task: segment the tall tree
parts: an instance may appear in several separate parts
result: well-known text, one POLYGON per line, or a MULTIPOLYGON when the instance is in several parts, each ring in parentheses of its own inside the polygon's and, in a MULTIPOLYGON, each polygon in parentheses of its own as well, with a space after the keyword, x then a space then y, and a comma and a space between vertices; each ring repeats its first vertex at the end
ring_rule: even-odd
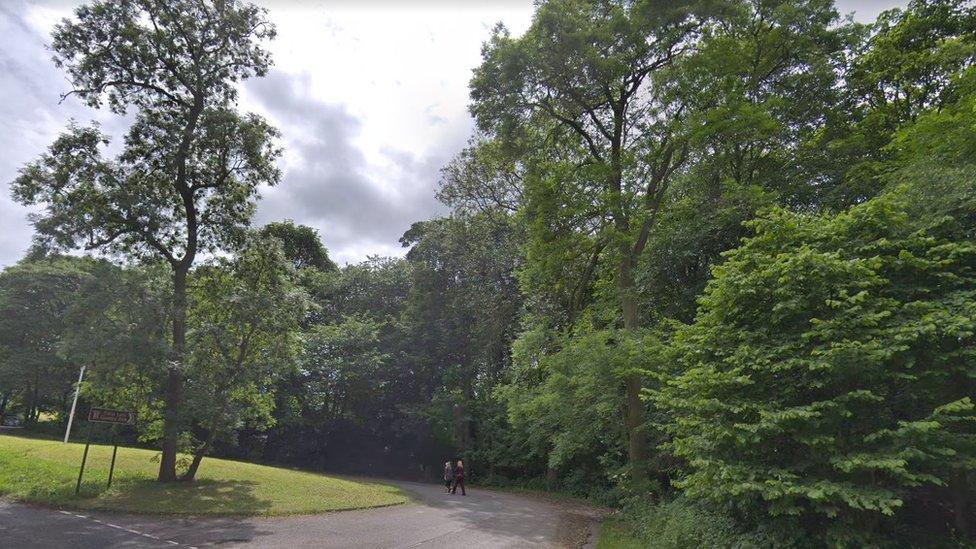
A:
MULTIPOLYGON (((472 111, 485 134, 516 140, 523 126, 532 121, 544 127, 550 141, 546 146, 561 148, 558 159, 562 167, 546 166, 536 201, 551 202, 554 209, 568 206, 571 211, 561 217, 575 225, 569 230, 588 232, 593 257, 610 250, 616 265, 615 282, 622 324, 629 332, 638 329, 634 268, 649 236, 659 204, 673 174, 688 155, 686 141, 674 130, 682 109, 667 101, 652 80, 690 48, 702 23, 694 2, 588 2, 577 0, 555 0, 539 5, 530 28, 521 38, 512 38, 500 26, 483 50, 483 64, 477 69, 471 83, 472 111), (565 187, 552 176, 560 170, 574 172, 563 179, 565 187)), ((636 372, 625 377, 629 458, 636 476, 641 476, 647 451, 642 425, 644 421, 640 376, 636 372)), ((546 214, 535 208, 541 224, 546 214)))
POLYGON ((263 428, 271 423, 274 400, 273 386, 278 377, 287 371, 297 354, 299 325, 307 306, 306 294, 293 283, 281 244, 270 237, 255 237, 231 260, 220 260, 201 268, 193 278, 189 314, 194 327, 190 335, 191 349, 188 362, 191 373, 187 387, 188 414, 192 419, 193 459, 183 478, 192 481, 203 458, 211 452, 219 440, 234 440, 235 431, 245 424, 263 428))
POLYGON ((27 165, 12 186, 15 198, 23 204, 45 207, 33 220, 41 240, 50 247, 98 250, 134 258, 151 257, 169 264, 173 278, 172 355, 165 383, 165 408, 159 481, 176 480, 176 458, 181 423, 180 410, 185 379, 187 278, 198 254, 225 249, 238 243, 252 216, 258 184, 275 184, 281 177, 273 162, 280 152, 273 143, 277 132, 259 117, 236 113, 237 81, 265 74, 271 61, 262 44, 275 35, 263 9, 235 0, 214 1, 104 0, 77 8, 74 20, 64 20, 54 29, 52 45, 55 63, 66 70, 74 88, 65 95, 76 95, 95 108, 105 104, 118 116, 132 110, 136 117, 125 138, 122 152, 113 160, 103 158, 102 149, 108 140, 96 127, 70 126, 40 159, 27 165))
POLYGON ((956 101, 964 89, 955 85, 955 81, 976 64, 976 8, 964 0, 912 0, 905 7, 884 11, 867 31, 860 45, 851 51, 850 59, 844 73, 844 100, 825 128, 810 144, 822 152, 812 156, 822 158, 820 168, 810 176, 818 179, 818 206, 838 210, 871 198, 884 187, 885 169, 893 151, 889 144, 894 132, 912 123, 928 109, 942 109, 956 101))
POLYGON ((510 361, 510 345, 515 336, 522 302, 515 275, 519 262, 519 227, 508 217, 492 218, 484 214, 444 218, 414 223, 399 241, 405 246, 411 246, 406 259, 414 267, 410 300, 403 316, 404 329, 409 333, 410 348, 408 352, 414 358, 416 370, 427 382, 418 389, 426 399, 436 401, 433 413, 438 414, 456 448, 468 457, 490 445, 491 434, 479 432, 475 425, 475 417, 484 412, 510 361))
POLYGON ((276 386, 275 426, 268 433, 264 445, 265 459, 357 472, 386 471, 402 474, 417 464, 407 457, 424 448, 422 439, 405 440, 405 409, 416 407, 415 388, 421 377, 404 357, 406 335, 400 328, 398 321, 407 299, 410 283, 410 268, 405 260, 373 258, 357 265, 348 265, 336 271, 301 269, 298 275, 300 285, 309 293, 315 305, 303 322, 302 346, 296 368, 281 379, 276 386))
POLYGON ((322 271, 334 271, 338 269, 337 265, 332 261, 316 230, 311 227, 303 225, 296 225, 291 219, 286 221, 269 223, 260 230, 261 235, 277 238, 283 243, 285 256, 297 269, 312 268, 322 271))
POLYGON ((442 169, 437 198, 458 214, 484 214, 496 217, 500 215, 515 215, 524 205, 523 181, 524 167, 512 150, 520 148, 501 140, 494 140, 478 134, 471 139, 467 147, 442 169))
POLYGON ((819 186, 812 157, 823 159, 830 151, 813 149, 809 143, 824 132, 828 119, 843 95, 840 77, 849 52, 859 37, 857 26, 840 23, 831 0, 796 1, 794 0, 734 2, 717 23, 705 27, 695 53, 685 58, 672 74, 675 88, 689 106, 689 116, 695 119, 695 138, 687 167, 673 183, 660 208, 656 231, 651 235, 637 271, 642 320, 650 324, 664 318, 691 321, 697 298, 710 276, 710 267, 721 260, 721 253, 734 247, 749 230, 741 224, 764 206, 777 203, 794 208, 808 207, 819 186))
POLYGON ((300 371, 305 408, 302 416, 326 431, 330 423, 343 418, 361 421, 367 418, 373 409, 370 405, 378 388, 377 378, 388 357, 379 350, 379 324, 364 315, 348 315, 340 323, 315 325, 305 336, 300 371))
MULTIPOLYGON (((698 201, 690 208, 729 210, 723 202, 737 202, 732 220, 736 222, 762 201, 763 186, 781 192, 783 171, 796 171, 792 150, 821 123, 821 107, 837 81, 835 69, 845 45, 844 33, 831 30, 838 17, 830 1, 728 2, 590 2, 556 0, 540 4, 531 28, 520 39, 509 38, 501 28, 485 47, 484 60, 472 81, 472 110, 485 134, 508 145, 500 150, 525 149, 519 162, 495 163, 497 176, 470 178, 484 183, 474 203, 520 196, 528 224, 527 266, 521 277, 532 294, 549 296, 550 310, 566 310, 564 328, 579 318, 578 312, 592 297, 606 302, 615 288, 616 314, 605 320, 623 327, 617 338, 641 338, 637 331, 660 312, 641 313, 642 286, 665 286, 668 280, 638 280, 639 274, 671 275, 668 255, 654 254, 663 264, 642 269, 648 247, 667 246, 665 230, 683 229, 668 212, 676 204, 687 209, 689 197, 698 201), (506 184, 514 173, 521 173, 524 186, 518 196, 506 184)), ((635 466, 646 459, 640 373, 635 369, 624 375, 630 461, 635 466)), ((715 253, 710 250, 694 259, 701 281, 715 253)), ((476 150, 452 165, 449 176, 462 171, 476 150)), ((734 233, 729 239, 714 239, 716 247, 735 243, 734 233)), ((451 185, 451 197, 464 193, 465 186, 451 185)), ((693 302, 694 291, 683 296, 693 302)))
POLYGON ((159 441, 162 431, 163 406, 170 353, 170 306, 172 299, 171 273, 167 265, 161 263, 123 267, 107 262, 96 262, 91 277, 80 289, 69 310, 61 346, 62 353, 86 367, 83 394, 90 403, 121 409, 135 410, 139 416, 138 427, 140 440, 147 442, 159 441))
POLYGON ((23 261, 0 272, 0 351, 0 408, 4 408, 16 396, 23 409, 25 424, 35 423, 43 410, 63 411, 66 396, 76 375, 76 365, 65 357, 62 346, 69 324, 69 311, 78 299, 80 290, 91 277, 94 264, 92 260, 70 257, 51 257, 30 261, 23 261))

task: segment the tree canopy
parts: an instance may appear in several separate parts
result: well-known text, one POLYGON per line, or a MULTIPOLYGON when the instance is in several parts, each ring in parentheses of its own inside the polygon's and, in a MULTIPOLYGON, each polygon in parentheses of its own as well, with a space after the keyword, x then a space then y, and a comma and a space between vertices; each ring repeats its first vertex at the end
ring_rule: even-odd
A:
POLYGON ((236 109, 239 82, 267 73, 273 28, 265 10, 240 2, 104 0, 81 7, 55 30, 52 51, 80 99, 132 119, 119 153, 110 159, 102 130, 74 123, 11 185, 16 200, 36 207, 37 242, 27 258, 0 274, 0 413, 34 422, 50 412, 62 420, 78 364, 91 368, 81 404, 137 408, 140 442, 161 447, 160 481, 177 479, 177 449, 185 455, 179 475, 191 481, 206 456, 215 455, 342 472, 433 479, 446 459, 465 459, 467 473, 477 482, 564 491, 618 508, 641 543, 656 547, 968 547, 976 537, 976 185, 976 7, 960 0, 913 0, 865 25, 841 15, 831 0, 546 0, 535 3, 533 21, 520 36, 496 25, 469 82, 475 134, 442 171, 436 195, 449 212, 412 223, 400 239, 404 254, 336 266, 316 229, 286 219, 251 228, 259 187, 279 182, 277 132, 266 121, 236 109), (99 258, 58 255, 68 250, 90 252, 99 258))
POLYGON ((276 33, 261 8, 229 0, 215 3, 104 0, 78 7, 73 18, 56 25, 51 46, 55 63, 67 73, 73 87, 66 95, 76 95, 92 107, 106 106, 120 116, 133 108, 135 119, 125 136, 123 149, 116 159, 104 159, 102 152, 109 139, 95 126, 70 125, 42 157, 24 167, 12 186, 13 195, 20 203, 44 207, 32 218, 41 246, 56 249, 88 249, 139 259, 150 258, 170 264, 173 278, 172 355, 167 381, 163 454, 159 476, 160 481, 175 480, 186 348, 186 279, 198 253, 216 252, 238 245, 251 218, 259 184, 275 184, 281 175, 273 160, 281 153, 274 141, 278 132, 257 115, 236 113, 236 81, 266 74, 271 59, 262 44, 276 33))

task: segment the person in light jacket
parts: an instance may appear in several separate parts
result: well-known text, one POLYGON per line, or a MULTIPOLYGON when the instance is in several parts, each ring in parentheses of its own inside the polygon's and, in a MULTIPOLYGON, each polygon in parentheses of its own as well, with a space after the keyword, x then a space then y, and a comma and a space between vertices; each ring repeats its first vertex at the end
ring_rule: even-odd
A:
POLYGON ((453 485, 454 479, 454 470, 450 461, 446 461, 444 467, 444 472, 443 476, 445 483, 445 488, 447 493, 451 493, 453 485))

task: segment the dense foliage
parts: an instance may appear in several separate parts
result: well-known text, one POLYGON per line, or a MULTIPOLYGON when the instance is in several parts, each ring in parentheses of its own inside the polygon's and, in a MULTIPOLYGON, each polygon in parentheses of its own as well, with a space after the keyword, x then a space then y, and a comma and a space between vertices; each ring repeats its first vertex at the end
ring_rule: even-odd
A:
MULTIPOLYGON (((890 521, 901 507, 927 506, 932 520, 967 496, 966 474, 976 466, 976 377, 974 373, 976 317, 976 245, 967 235, 976 204, 976 188, 968 178, 952 182, 967 191, 952 212, 919 211, 907 202, 913 195, 904 186, 834 217, 811 216, 776 210, 751 223, 756 234, 727 255, 706 289, 694 323, 677 331, 673 342, 677 372, 653 398, 672 413, 670 450, 688 462, 687 472, 677 484, 687 495, 731 504, 746 514, 760 512, 788 523, 797 518, 812 536, 826 531, 832 541, 867 543, 880 529, 897 530, 904 519, 890 521)), ((955 527, 967 531, 970 518, 965 508, 955 508, 955 527)))
MULTIPOLYGON (((72 172, 75 150, 98 160, 99 133, 74 127, 13 185, 21 200, 50 206, 38 220, 39 246, 1 276, 0 413, 14 411, 30 422, 46 411, 63 415, 77 365, 92 367, 82 403, 138 406, 142 441, 165 440, 174 357, 181 358, 179 446, 191 455, 189 478, 206 453, 360 473, 435 478, 447 458, 464 458, 472 479, 564 490, 623 507, 636 535, 660 547, 966 546, 976 539, 976 10, 960 0, 916 0, 863 26, 841 16, 830 0, 618 1, 551 0, 538 3, 532 25, 519 37, 497 26, 471 79, 471 107, 478 133, 444 170, 438 196, 452 210, 448 216, 414 223, 402 238, 405 258, 372 258, 358 265, 335 266, 314 229, 286 221, 244 232, 256 183, 275 180, 273 132, 258 119, 234 115, 230 90, 188 158, 205 207, 228 208, 202 249, 224 252, 181 271, 140 232, 116 234, 97 205, 145 207, 123 192, 132 176, 169 198, 173 191, 141 177, 147 147, 72 172), (207 184, 214 140, 250 167, 227 187, 207 184), (118 264, 51 254, 87 234, 122 254, 118 264), (185 332, 164 329, 182 316, 185 332), (185 335, 185 354, 172 351, 185 335)), ((245 75, 223 75, 214 86, 264 70, 266 58, 244 39, 245 75)), ((152 227, 180 235, 188 218, 163 207, 152 227)), ((96 76, 92 59, 76 56, 66 67, 81 84, 96 76)), ((85 16, 136 25, 107 2, 85 16)), ((126 147, 155 139, 140 118, 126 147)), ((129 92, 85 92, 118 108, 129 92)), ((261 13, 241 6, 239 16, 260 25, 261 13)), ((159 106, 140 94, 139 109, 159 106)))

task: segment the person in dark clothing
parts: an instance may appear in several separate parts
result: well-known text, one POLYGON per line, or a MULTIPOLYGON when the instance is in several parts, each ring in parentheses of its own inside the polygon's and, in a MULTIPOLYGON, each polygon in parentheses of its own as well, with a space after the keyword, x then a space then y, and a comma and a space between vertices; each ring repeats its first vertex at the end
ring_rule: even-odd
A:
POLYGON ((454 485, 451 491, 452 494, 455 494, 458 487, 460 487, 463 496, 466 496, 464 481, 464 469, 463 462, 459 460, 454 470, 454 485))
POLYGON ((450 461, 446 461, 444 467, 444 472, 443 476, 445 483, 445 488, 447 493, 451 493, 453 485, 454 479, 454 470, 450 461))

